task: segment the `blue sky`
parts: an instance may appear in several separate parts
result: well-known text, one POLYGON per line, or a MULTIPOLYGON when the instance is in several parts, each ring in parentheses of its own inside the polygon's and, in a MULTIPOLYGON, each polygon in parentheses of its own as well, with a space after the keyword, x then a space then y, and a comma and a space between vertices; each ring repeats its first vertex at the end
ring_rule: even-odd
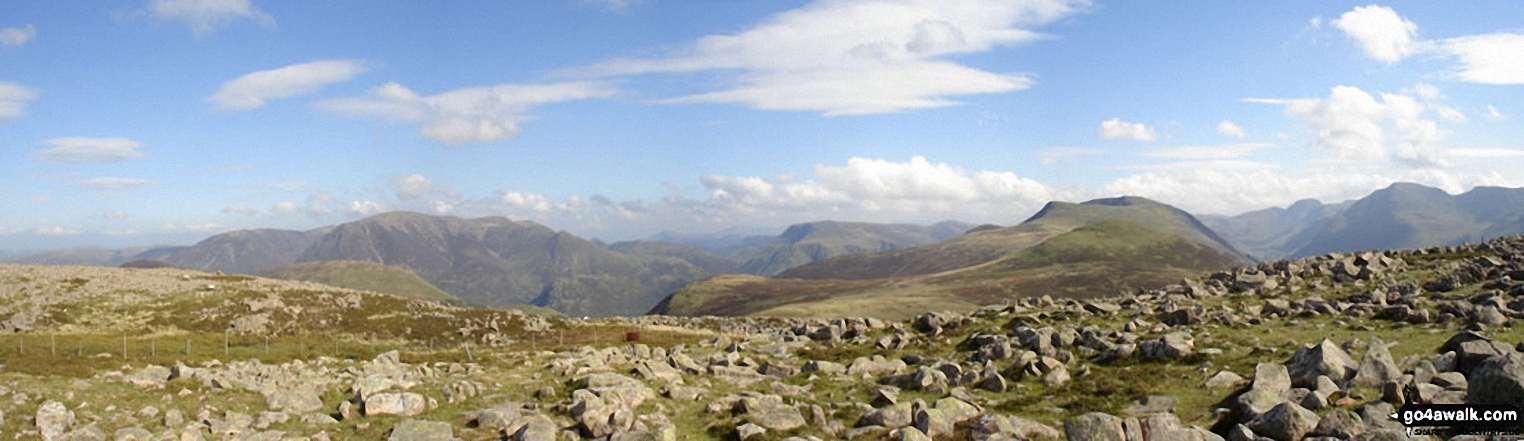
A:
POLYGON ((664 230, 703 232, 738 226, 772 229, 809 220, 1018 222, 1049 201, 1141 194, 1198 213, 1231 214, 1312 198, 1334 201, 1356 198, 1397 181, 1419 182, 1459 193, 1479 185, 1524 186, 1524 148, 1517 119, 1524 118, 1524 11, 1515 3, 1194 2, 1184 4, 1059 0, 673 2, 660 0, 417 2, 206 0, 0 2, 0 250, 186 243, 232 228, 312 228, 390 210, 527 219, 606 241, 640 237, 664 230))

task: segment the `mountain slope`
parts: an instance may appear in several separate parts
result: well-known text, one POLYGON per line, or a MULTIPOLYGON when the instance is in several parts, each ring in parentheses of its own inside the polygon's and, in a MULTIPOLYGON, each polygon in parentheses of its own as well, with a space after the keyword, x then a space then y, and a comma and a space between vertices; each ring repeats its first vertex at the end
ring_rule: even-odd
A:
POLYGON ((1326 227, 1331 218, 1349 207, 1349 202, 1326 205, 1317 200, 1305 199, 1284 208, 1270 208, 1244 213, 1237 216, 1200 216, 1203 223, 1255 258, 1263 260, 1284 258, 1309 245, 1318 231, 1326 227))
POLYGON ((758 275, 773 275, 798 266, 838 256, 859 253, 884 251, 936 243, 955 237, 970 229, 972 225, 954 221, 946 221, 932 225, 886 224, 855 222, 822 221, 792 225, 776 238, 767 243, 741 252, 747 259, 739 268, 740 272, 758 275))
POLYGON ((778 275, 783 278, 828 279, 864 279, 909 276, 934 273, 986 263, 1024 250, 1052 237, 1101 220, 1130 220, 1170 234, 1174 234, 1233 256, 1245 264, 1252 261, 1185 211, 1144 198, 1127 197, 1094 200, 1078 204, 1053 201, 1020 225, 1004 228, 981 229, 938 244, 881 253, 872 253, 838 257, 794 268, 778 275))
POLYGON ((321 237, 297 259, 302 262, 330 260, 362 260, 407 268, 440 288, 473 303, 488 306, 532 305, 549 307, 570 315, 602 316, 636 314, 649 309, 668 293, 707 274, 683 260, 665 257, 620 254, 583 239, 529 222, 517 222, 499 217, 468 219, 395 211, 340 225, 321 237))
POLYGON ((1053 236, 1034 246, 987 263, 935 274, 856 280, 767 279, 753 276, 721 276, 697 283, 676 292, 652 312, 673 315, 751 315, 801 317, 868 316, 901 320, 927 311, 966 310, 1015 298, 1045 295, 1076 298, 1095 297, 1139 288, 1160 286, 1204 271, 1230 268, 1240 263, 1237 257, 1130 220, 1104 220, 1053 236))
POLYGON ((709 273, 718 274, 736 272, 741 264, 739 260, 720 256, 702 249, 654 240, 639 240, 613 243, 606 248, 610 250, 625 254, 668 257, 683 260, 709 273))
POLYGON ((930 310, 966 310, 1016 297, 1048 295, 1087 297, 1164 284, 1203 271, 1224 269, 1247 263, 1248 259, 1188 214, 1169 206, 1141 198, 1114 198, 1076 204, 1054 203, 1018 226, 977 230, 946 242, 907 249, 836 257, 789 270, 774 278, 723 276, 696 283, 676 292, 652 312, 675 315, 872 316, 895 319, 930 310))
POLYGON ((431 301, 460 306, 467 304, 464 300, 441 290, 407 269, 370 262, 354 261, 323 261, 298 263, 260 272, 257 276, 279 279, 320 283, 331 286, 389 294, 411 299, 431 301))
POLYGON ((193 245, 157 255, 141 255, 136 258, 158 260, 177 267, 214 271, 251 274, 295 263, 298 256, 319 237, 328 231, 329 227, 305 231, 266 229, 237 230, 212 236, 193 245))

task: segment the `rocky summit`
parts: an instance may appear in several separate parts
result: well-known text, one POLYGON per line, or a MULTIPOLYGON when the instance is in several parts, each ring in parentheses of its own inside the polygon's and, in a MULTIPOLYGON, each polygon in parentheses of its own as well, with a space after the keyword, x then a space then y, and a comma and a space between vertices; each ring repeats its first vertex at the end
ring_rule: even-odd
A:
POLYGON ((0 437, 18 439, 218 439, 561 440, 774 439, 1363 440, 1408 439, 1401 426, 1387 416, 1403 403, 1512 404, 1524 403, 1524 329, 1524 237, 1480 244, 1419 250, 1332 254, 1219 271, 1160 287, 1085 299, 1021 298, 967 312, 926 312, 909 320, 664 317, 579 319, 457 307, 312 284, 161 269, 1 266, 0 319, 0 437), (222 315, 186 313, 204 305, 221 305, 222 315))

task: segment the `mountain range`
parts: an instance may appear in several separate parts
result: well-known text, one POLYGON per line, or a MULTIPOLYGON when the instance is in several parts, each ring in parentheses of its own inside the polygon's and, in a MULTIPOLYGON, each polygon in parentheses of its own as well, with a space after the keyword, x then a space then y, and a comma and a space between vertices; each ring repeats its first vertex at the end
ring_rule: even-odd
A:
POLYGON ((335 265, 292 272, 292 278, 338 284, 396 271, 411 272, 449 297, 475 305, 501 307, 531 305, 551 308, 570 315, 629 315, 652 311, 676 314, 793 314, 811 307, 841 307, 894 298, 894 308, 978 305, 1018 294, 1041 293, 1078 296, 1157 283, 1197 270, 1338 252, 1450 245, 1524 233, 1524 189, 1481 187, 1456 195, 1414 184, 1395 184, 1357 200, 1329 203, 1312 200, 1230 216, 1195 216, 1164 204, 1137 197, 1108 198, 1081 203, 1052 202, 1021 224, 1006 227, 946 221, 930 225, 824 221, 791 225, 778 235, 757 234, 759 230, 734 228, 713 234, 666 232, 641 240, 605 244, 531 222, 492 217, 470 219, 405 212, 385 213, 350 222, 303 231, 267 229, 239 230, 213 236, 193 245, 104 250, 62 250, 7 257, 0 262, 116 266, 128 261, 234 273, 258 274, 301 263, 347 261, 379 263, 383 268, 335 265), (855 300, 823 304, 827 298, 855 300))
POLYGON ((1333 252, 1415 248, 1477 242, 1508 235, 1524 234, 1524 189, 1493 187, 1478 187, 1462 194, 1452 195, 1439 189, 1408 183, 1398 183, 1377 191, 1361 199, 1335 204, 1324 204, 1314 200, 1300 201, 1288 207, 1260 210, 1229 217, 1204 215, 1203 222, 1258 259, 1298 258, 1333 252))
POLYGON ((1079 204, 1052 202, 1023 224, 1001 228, 981 228, 940 243, 904 249, 844 255, 796 267, 771 278, 751 276, 719 276, 682 288, 651 312, 674 315, 871 316, 898 320, 929 310, 968 310, 1011 298, 1049 294, 1066 297, 1092 297, 1137 288, 1163 285, 1189 275, 1251 263, 1245 256, 1188 213, 1145 198, 1125 197, 1095 200, 1079 204))

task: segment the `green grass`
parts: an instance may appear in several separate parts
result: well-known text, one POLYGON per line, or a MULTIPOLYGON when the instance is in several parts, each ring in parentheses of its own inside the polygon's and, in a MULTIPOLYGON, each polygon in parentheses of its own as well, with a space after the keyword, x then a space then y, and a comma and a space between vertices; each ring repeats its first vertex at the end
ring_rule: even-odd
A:
POLYGON ((465 305, 465 301, 438 288, 407 269, 370 262, 358 261, 323 261, 299 263, 266 271, 260 275, 273 278, 313 282, 344 288, 377 292, 413 299, 431 301, 460 306, 465 305))

